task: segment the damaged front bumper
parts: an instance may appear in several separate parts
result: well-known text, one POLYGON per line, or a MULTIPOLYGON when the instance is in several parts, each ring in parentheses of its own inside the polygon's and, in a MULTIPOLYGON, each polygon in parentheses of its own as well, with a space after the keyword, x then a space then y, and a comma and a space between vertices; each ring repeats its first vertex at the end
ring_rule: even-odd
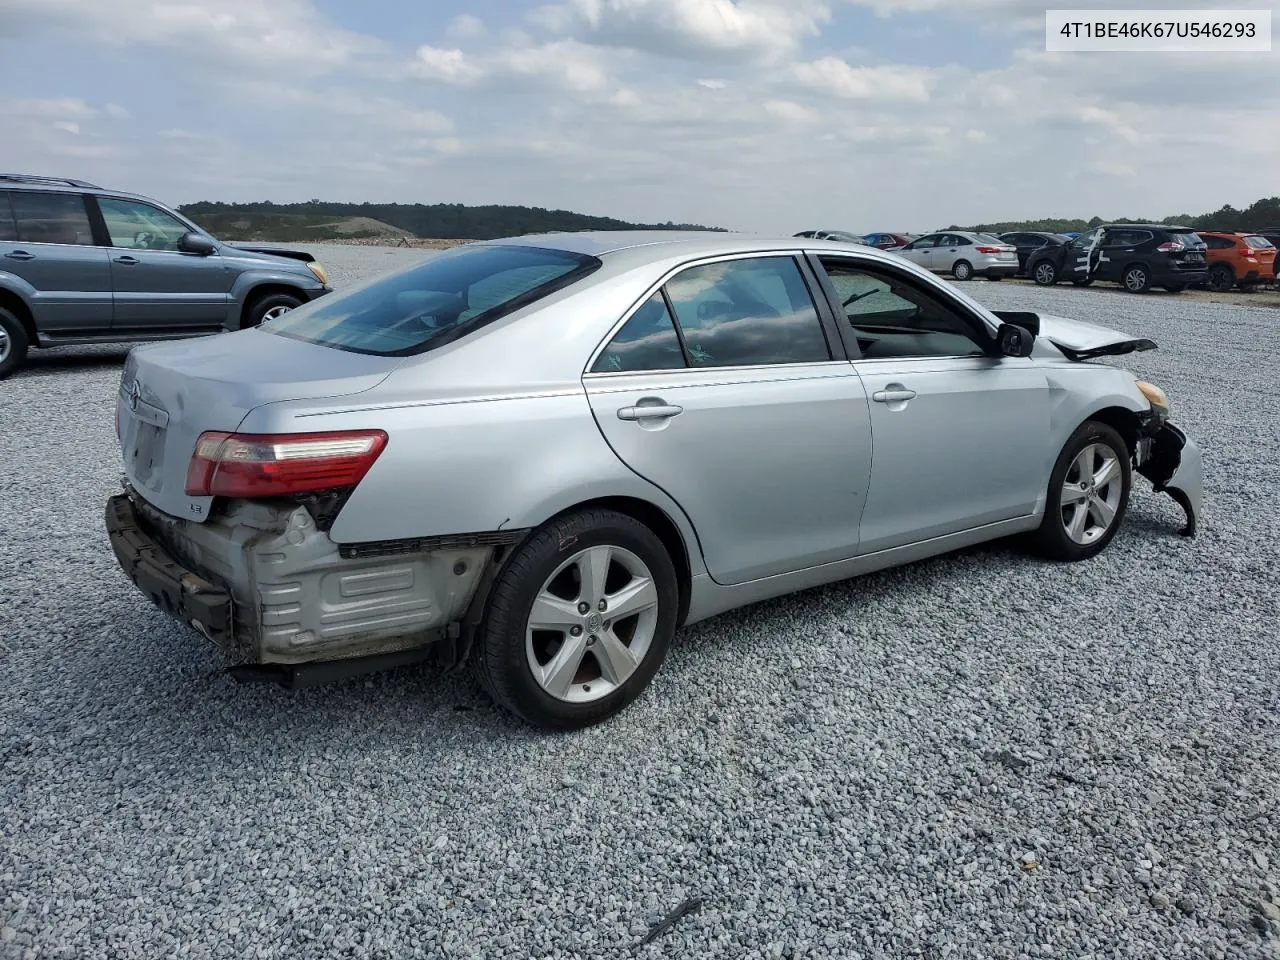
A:
POLYGON ((1198 528, 1203 499, 1203 471, 1201 454, 1198 448, 1182 429, 1166 420, 1153 418, 1143 428, 1137 452, 1137 472, 1152 483, 1156 493, 1168 493, 1182 508, 1187 520, 1180 532, 1183 536, 1194 537, 1198 528))

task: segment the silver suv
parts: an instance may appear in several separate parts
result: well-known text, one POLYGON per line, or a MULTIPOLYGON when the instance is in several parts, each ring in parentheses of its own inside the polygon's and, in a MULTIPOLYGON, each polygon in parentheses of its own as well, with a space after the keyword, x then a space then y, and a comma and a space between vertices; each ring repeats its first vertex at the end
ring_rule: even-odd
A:
POLYGON ((75 180, 0 173, 0 380, 21 366, 30 348, 92 343, 173 339, 252 327, 330 291, 324 269, 307 252, 237 246, 218 241, 193 222, 153 200, 75 180))

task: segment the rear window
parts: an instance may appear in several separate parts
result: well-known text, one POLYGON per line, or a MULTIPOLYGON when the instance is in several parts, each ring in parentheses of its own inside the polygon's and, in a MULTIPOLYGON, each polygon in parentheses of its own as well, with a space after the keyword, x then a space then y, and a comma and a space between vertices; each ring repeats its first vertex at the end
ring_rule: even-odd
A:
POLYGON ((1266 238, 1259 236, 1245 236, 1243 239, 1246 245, 1254 249, 1263 249, 1270 248, 1274 245, 1266 238))
POLYGON ((1006 241, 1002 240, 998 237, 988 234, 976 234, 977 241, 984 244, 1006 245, 1013 241, 1006 241))
POLYGON ((405 356, 424 352, 456 339, 571 284, 597 270, 601 262, 593 257, 557 250, 520 246, 465 246, 434 257, 422 265, 339 295, 332 295, 302 309, 292 311, 262 325, 262 329, 283 336, 360 353, 384 356, 405 356))
POLYGON ((1171 239, 1178 241, 1188 247, 1205 247, 1206 243, 1199 235, 1191 231, 1184 232, 1178 231, 1170 231, 1171 239))

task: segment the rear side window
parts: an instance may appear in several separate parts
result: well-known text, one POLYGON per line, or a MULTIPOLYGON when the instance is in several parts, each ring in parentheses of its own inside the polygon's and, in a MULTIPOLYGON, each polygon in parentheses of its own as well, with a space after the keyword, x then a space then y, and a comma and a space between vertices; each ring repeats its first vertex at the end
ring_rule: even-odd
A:
POLYGON ((598 358, 591 371, 595 373, 653 371, 684 368, 686 364, 674 323, 660 290, 641 306, 627 321, 598 358))
POLYGON ((1234 242, 1230 239, 1223 237, 1211 236, 1207 236, 1202 238, 1208 249, 1215 249, 1219 250, 1230 249, 1234 248, 1234 242))
POLYGON ((478 245, 462 247, 434 257, 421 265, 339 295, 327 297, 261 325, 264 330, 284 336, 355 352, 384 356, 405 356, 421 353, 454 340, 577 281, 598 269, 601 261, 593 257, 557 250, 520 246, 478 245))
POLYGON ((820 362, 832 359, 812 297, 795 261, 791 257, 779 256, 728 261, 692 267, 670 280, 666 288, 692 367, 709 367, 820 362))
POLYGON ((0 192, 0 242, 9 241, 16 241, 18 237, 16 224, 13 218, 9 198, 7 192, 0 192))
POLYGON ((94 245, 92 230, 82 195, 73 193, 47 193, 28 191, 10 191, 10 200, 19 242, 76 245, 94 245))

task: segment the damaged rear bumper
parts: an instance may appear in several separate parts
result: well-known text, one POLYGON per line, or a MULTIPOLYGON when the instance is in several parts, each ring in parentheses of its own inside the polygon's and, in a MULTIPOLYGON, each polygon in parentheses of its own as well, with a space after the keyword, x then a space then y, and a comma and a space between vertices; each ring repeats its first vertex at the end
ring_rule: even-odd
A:
POLYGON ((1198 528, 1203 499, 1203 471, 1201 454, 1198 448, 1182 429, 1167 421, 1152 421, 1143 432, 1139 445, 1139 460, 1136 471, 1151 482, 1155 491, 1169 494, 1182 508, 1186 516, 1186 523, 1180 532, 1183 536, 1194 537, 1198 528))

